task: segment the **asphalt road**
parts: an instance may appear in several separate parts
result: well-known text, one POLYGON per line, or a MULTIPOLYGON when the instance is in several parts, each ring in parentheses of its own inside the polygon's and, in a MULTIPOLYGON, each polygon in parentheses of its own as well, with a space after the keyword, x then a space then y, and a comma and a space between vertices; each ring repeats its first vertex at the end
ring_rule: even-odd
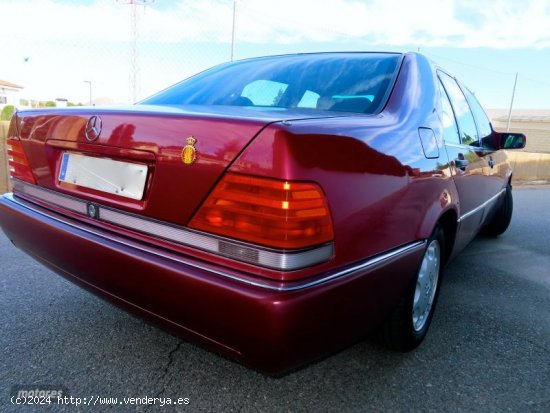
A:
POLYGON ((435 317, 426 341, 417 351, 407 354, 387 352, 373 340, 368 340, 321 361, 281 378, 269 378, 174 337, 133 317, 80 289, 44 268, 13 247, 4 236, 0 234, 0 260, 3 264, 0 276, 0 412, 98 411, 129 412, 158 411, 467 411, 550 411, 550 187, 516 189, 514 219, 509 231, 497 239, 478 238, 448 267, 435 317), (63 386, 74 398, 111 397, 154 397, 188 398, 188 405, 168 406, 15 406, 10 403, 10 393, 15 385, 36 386, 40 385, 63 386))

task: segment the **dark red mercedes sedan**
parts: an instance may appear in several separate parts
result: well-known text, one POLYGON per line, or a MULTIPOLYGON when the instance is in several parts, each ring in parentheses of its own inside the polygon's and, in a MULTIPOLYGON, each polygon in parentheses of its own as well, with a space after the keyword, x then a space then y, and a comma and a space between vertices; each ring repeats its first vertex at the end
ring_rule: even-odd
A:
POLYGON ((457 80, 418 53, 320 53, 257 58, 216 66, 130 107, 31 110, 18 112, 11 121, 7 145, 13 192, 0 197, 0 223, 7 236, 19 248, 69 280, 184 337, 269 374, 281 373, 350 345, 377 328, 388 347, 404 352, 416 348, 426 335, 434 311, 444 265, 481 231, 497 236, 506 230, 512 215, 512 172, 504 150, 524 147, 525 135, 495 132, 475 96, 457 80))

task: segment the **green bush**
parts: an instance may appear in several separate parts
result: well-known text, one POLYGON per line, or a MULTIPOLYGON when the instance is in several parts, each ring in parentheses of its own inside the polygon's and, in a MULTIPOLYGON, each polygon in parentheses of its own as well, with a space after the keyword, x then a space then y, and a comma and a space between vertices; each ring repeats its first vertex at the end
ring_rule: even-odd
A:
POLYGON ((9 121, 15 112, 15 107, 12 105, 6 105, 2 110, 1 114, 0 115, 0 120, 2 120, 9 121))

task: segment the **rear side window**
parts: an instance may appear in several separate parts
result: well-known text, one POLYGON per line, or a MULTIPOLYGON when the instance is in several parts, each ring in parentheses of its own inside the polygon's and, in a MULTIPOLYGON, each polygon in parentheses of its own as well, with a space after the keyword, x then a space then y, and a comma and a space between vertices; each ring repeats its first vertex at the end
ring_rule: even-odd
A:
POLYGON ((314 92, 307 90, 306 90, 300 101, 297 106, 300 108, 310 108, 314 109, 317 108, 318 103, 320 96, 320 95, 314 92))
POLYGON ((220 105, 286 109, 300 108, 314 110, 361 113, 374 113, 384 105, 397 74, 402 55, 389 53, 321 53, 258 58, 235 62, 215 67, 177 84, 141 102, 145 104, 164 105, 220 105))
POLYGON ((276 106, 279 102, 288 85, 283 83, 266 80, 257 80, 246 85, 242 92, 241 97, 248 100, 250 105, 261 106, 276 106))
POLYGON ((451 77, 443 72, 439 72, 439 76, 448 95, 451 102, 458 125, 462 144, 466 145, 479 146, 479 138, 474 118, 469 105, 462 91, 456 81, 451 77))
POLYGON ((481 141, 483 142, 484 138, 486 138, 492 134, 492 129, 490 121, 481 105, 473 93, 463 86, 462 89, 469 103, 476 121, 477 127, 481 141))
POLYGON ((460 144, 460 139, 454 115, 453 110, 448 97, 440 82, 439 86, 442 112, 443 136, 446 143, 460 144))

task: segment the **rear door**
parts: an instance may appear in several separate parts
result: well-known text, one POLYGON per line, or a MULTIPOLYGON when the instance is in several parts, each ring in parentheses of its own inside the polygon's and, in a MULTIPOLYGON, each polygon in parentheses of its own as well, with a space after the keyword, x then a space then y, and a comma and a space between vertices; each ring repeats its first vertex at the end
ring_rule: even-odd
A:
POLYGON ((475 120, 469 105, 463 93, 455 79, 443 72, 437 71, 441 82, 441 98, 444 118, 447 117, 444 139, 451 166, 451 172, 459 195, 460 233, 457 243, 467 243, 476 235, 482 223, 484 212, 484 203, 489 199, 487 177, 489 167, 486 154, 481 147, 475 120))
POLYGON ((481 105, 472 92, 462 85, 460 85, 469 103, 474 116, 479 134, 480 149, 487 161, 488 167, 486 170, 486 182, 489 198, 493 197, 501 191, 506 185, 509 175, 510 168, 506 154, 502 150, 495 151, 494 145, 492 137, 493 133, 492 127, 489 119, 481 105))

